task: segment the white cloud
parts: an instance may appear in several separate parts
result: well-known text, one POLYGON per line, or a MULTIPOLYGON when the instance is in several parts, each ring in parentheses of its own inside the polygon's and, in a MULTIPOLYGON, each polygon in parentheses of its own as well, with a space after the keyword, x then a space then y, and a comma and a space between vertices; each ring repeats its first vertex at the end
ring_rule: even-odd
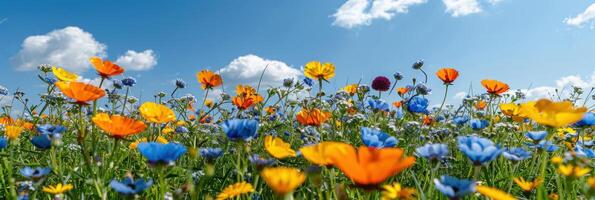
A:
POLYGON ((78 27, 70 26, 65 28, 54 30, 44 35, 36 35, 27 37, 23 42, 20 50, 11 60, 16 69, 22 71, 27 71, 35 69, 39 64, 49 64, 61 66, 69 70, 77 72, 82 72, 91 67, 88 58, 95 56, 105 57, 106 53, 106 45, 96 41, 92 34, 85 31, 78 27))
POLYGON ((467 93, 465 92, 460 92, 456 93, 453 97, 453 99, 460 100, 464 99, 467 95, 467 93))
POLYGON ((11 105, 11 104, 13 97, 12 95, 4 96, 5 95, 0 95, 0 107, 8 106, 11 105))
POLYGON ((496 5, 504 0, 488 0, 488 2, 492 5, 496 5))
POLYGON ((410 6, 426 3, 428 0, 348 0, 332 15, 335 19, 333 25, 339 26, 348 29, 364 25, 370 25, 374 19, 382 19, 389 20, 397 13, 407 13, 410 6), (370 2, 372 3, 370 7, 370 2))
POLYGON ((113 84, 112 80, 104 80, 102 84, 101 82, 101 78, 99 77, 93 78, 95 79, 90 79, 82 77, 79 77, 77 81, 93 85, 97 87, 101 84, 101 88, 104 89, 113 89, 113 84))
POLYGON ((481 8, 479 3, 478 0, 442 0, 444 4, 446 7, 446 12, 451 14, 451 16, 455 17, 464 16, 476 13, 478 13, 482 12, 482 8, 481 8))
POLYGON ((283 79, 292 78, 295 80, 302 74, 301 71, 290 66, 283 62, 274 60, 268 60, 255 55, 249 54, 250 55, 241 56, 235 59, 224 68, 220 69, 220 73, 223 79, 223 82, 229 87, 235 88, 235 84, 248 84, 254 87, 258 84, 261 75, 268 64, 268 67, 262 76, 261 89, 263 88, 282 85, 283 79))
POLYGON ((137 71, 151 70, 157 63, 157 59, 155 54, 153 50, 148 49, 141 52, 137 52, 132 50, 128 50, 125 54, 119 57, 115 62, 120 66, 128 70, 137 71))
POLYGON ((564 23, 568 24, 569 25, 580 27, 585 23, 595 18, 595 3, 593 3, 582 13, 581 13, 574 17, 564 19, 564 23))
POLYGON ((573 86, 582 88, 588 92, 590 88, 595 87, 595 70, 591 76, 584 79, 583 77, 576 75, 566 76, 559 79, 555 82, 555 86, 541 86, 529 89, 520 89, 526 95, 527 99, 532 100, 543 98, 547 98, 552 99, 553 97, 557 98, 556 88, 558 90, 558 94, 560 95, 562 99, 567 98, 572 91, 573 86))

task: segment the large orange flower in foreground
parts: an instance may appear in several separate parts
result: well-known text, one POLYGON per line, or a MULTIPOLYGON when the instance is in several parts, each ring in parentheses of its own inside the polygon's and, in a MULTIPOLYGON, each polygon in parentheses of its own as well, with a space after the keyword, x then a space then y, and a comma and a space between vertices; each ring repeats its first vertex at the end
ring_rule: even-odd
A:
POLYGON ((296 114, 296 118, 301 125, 314 126, 319 126, 328 120, 331 115, 331 113, 327 111, 322 111, 316 108, 310 109, 305 109, 305 108, 301 110, 296 114))
POLYGON ((305 146, 299 149, 302 154, 304 158, 312 163, 322 166, 329 166, 333 164, 331 158, 328 156, 334 151, 344 152, 353 147, 349 144, 338 142, 332 142, 326 141, 311 145, 305 146))
POLYGON ((486 87, 487 92, 491 94, 499 95, 509 90, 510 89, 508 85, 507 84, 497 80, 493 80, 485 79, 486 80, 482 80, 481 83, 482 84, 485 89, 486 87))
POLYGON ((222 80, 221 76, 209 70, 203 70, 196 74, 198 81, 201 85, 202 89, 210 89, 218 86, 222 84, 222 80))
POLYGON ((385 148, 377 149, 377 148, 361 146, 357 151, 353 146, 343 151, 332 151, 328 152, 333 164, 337 167, 357 185, 364 187, 378 185, 390 177, 413 165, 415 162, 415 158, 411 156, 404 156, 403 150, 399 148, 385 148))
POLYGON ((102 60, 101 58, 97 57, 94 57, 90 58, 90 63, 94 66, 99 75, 105 78, 118 75, 123 73, 124 69, 108 60, 102 60))
POLYGON ((450 84, 454 81, 455 81, 459 74, 458 71, 452 68, 440 68, 436 73, 437 77, 443 81, 445 85, 446 84, 450 84))
POLYGON ((304 75, 309 78, 316 80, 323 80, 327 81, 334 77, 335 75, 335 66, 331 63, 322 63, 318 61, 311 61, 306 64, 304 68, 304 75))
POLYGON ((79 82, 66 82, 60 81, 55 83, 55 84, 61 91, 64 95, 75 100, 77 104, 86 105, 88 101, 93 101, 98 99, 104 96, 106 92, 102 89, 92 85, 79 82))
POLYGON ((164 105, 155 103, 153 102, 147 102, 142 104, 139 108, 140 114, 141 112, 142 117, 151 122, 156 123, 165 123, 170 122, 176 120, 176 117, 174 113, 171 109, 164 105))
POLYGON ((138 121, 134 119, 118 115, 114 115, 110 116, 105 113, 100 113, 91 118, 95 125, 96 125, 107 133, 112 137, 119 139, 142 132, 146 127, 146 126, 142 121, 138 121))
POLYGON ((535 102, 528 102, 520 105, 520 113, 524 116, 526 116, 532 120, 540 124, 558 128, 567 126, 576 122, 580 121, 587 111, 587 108, 583 107, 575 107, 572 103, 568 101, 554 102, 550 100, 546 99, 542 99, 535 102))

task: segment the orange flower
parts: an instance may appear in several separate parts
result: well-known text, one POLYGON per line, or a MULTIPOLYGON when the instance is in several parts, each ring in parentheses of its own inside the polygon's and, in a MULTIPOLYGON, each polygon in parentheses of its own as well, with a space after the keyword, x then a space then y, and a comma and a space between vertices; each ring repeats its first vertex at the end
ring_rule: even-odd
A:
POLYGON ((485 79, 486 80, 482 80, 481 83, 486 89, 488 93, 492 94, 499 95, 509 90, 509 86, 505 83, 501 82, 497 80, 493 80, 485 79))
POLYGON ((475 108, 479 110, 483 110, 486 106, 487 105, 485 101, 481 100, 477 102, 474 106, 475 108))
POLYGON ((222 80, 221 76, 209 70, 203 70, 196 74, 198 80, 201 85, 202 89, 211 89, 218 86, 222 84, 222 80))
POLYGON ((4 117, 0 117, 0 124, 5 125, 9 125, 15 122, 14 121, 10 116, 2 116, 4 117))
POLYGON ((367 186, 374 186, 380 184, 388 178, 399 173, 405 169, 411 167, 415 162, 415 158, 411 156, 404 156, 403 150, 399 148, 384 148, 380 149, 362 146, 357 150, 352 146, 348 148, 341 151, 332 151, 328 152, 328 155, 331 159, 333 164, 338 168, 357 185, 366 187, 367 186))
POLYGON ((119 139, 142 132, 146 127, 146 126, 142 121, 138 121, 134 119, 118 115, 114 115, 110 116, 105 113, 100 113, 95 115, 92 119, 95 125, 96 125, 112 137, 119 139))
POLYGON ((317 144, 305 146, 299 149, 305 159, 315 164, 322 166, 328 166, 333 164, 329 156, 329 152, 336 151, 344 151, 348 149, 352 148, 351 145, 339 142, 331 142, 325 141, 317 144))
POLYGON ((409 90, 407 87, 401 87, 397 89, 398 94, 401 96, 407 93, 409 90))
POLYGON ((236 88, 236 94, 238 95, 232 98, 232 103, 242 110, 246 109, 253 105, 263 101, 263 97, 258 94, 255 89, 247 85, 238 85, 236 88))
POLYGON ((97 57, 92 57, 90 60, 91 63, 95 68, 99 75, 105 78, 118 75, 123 73, 124 69, 108 60, 102 60, 101 58, 97 57))
POLYGON ((98 99, 104 96, 106 92, 102 89, 92 85, 79 82, 64 82, 60 81, 55 83, 55 84, 61 91, 64 95, 75 100, 77 104, 86 105, 88 101, 93 101, 98 99))
POLYGON ((401 101, 395 101, 394 103, 393 101, 393 106, 397 107, 395 108, 400 108, 401 107, 403 102, 401 101))
POLYGON ((331 113, 327 111, 322 111, 316 108, 310 109, 305 109, 305 108, 301 110, 296 114, 296 118, 302 125, 313 126, 319 126, 329 119, 328 118, 331 116, 331 113))
POLYGON ((431 124, 433 121, 432 117, 428 115, 425 115, 423 119, 423 124, 426 125, 431 125, 431 124))
POLYGON ((458 71, 452 68, 440 68, 436 73, 437 77, 443 81, 445 85, 446 84, 452 84, 453 81, 455 81, 459 74, 458 71))

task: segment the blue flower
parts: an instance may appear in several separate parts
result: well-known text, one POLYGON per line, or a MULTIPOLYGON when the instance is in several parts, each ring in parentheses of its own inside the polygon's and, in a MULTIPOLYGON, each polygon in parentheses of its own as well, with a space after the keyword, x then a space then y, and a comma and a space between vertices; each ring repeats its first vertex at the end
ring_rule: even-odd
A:
POLYGON ((448 145, 444 144, 433 144, 429 143, 417 148, 416 149, 415 151, 417 156, 423 157, 430 160, 441 160, 445 158, 449 153, 448 145))
POLYGON ((200 151, 200 155, 204 158, 208 160, 214 160, 223 155, 223 150, 220 148, 201 148, 200 151))
POLYGON ((36 147, 43 150, 46 150, 50 148, 52 144, 52 142, 49 135, 45 134, 40 134, 42 135, 35 136, 31 139, 31 143, 36 147))
POLYGON ((52 77, 44 77, 44 81, 50 84, 55 84, 56 81, 57 83, 57 79, 52 77))
POLYGON ((434 179, 435 188, 450 199, 459 199, 475 191, 475 182, 471 180, 465 179, 459 179, 451 176, 443 175, 438 179, 434 179))
POLYGON ((121 80, 122 84, 129 87, 133 87, 136 83, 136 79, 135 79, 132 77, 129 77, 125 78, 121 80))
POLYGON ((175 82, 176 87, 179 88, 184 89, 186 86, 185 80, 184 82, 182 79, 176 79, 175 82))
POLYGON ((19 170, 19 172, 20 174, 28 179, 34 180, 38 180, 41 178, 42 178, 48 174, 52 171, 51 168, 47 167, 45 168, 39 167, 35 168, 31 168, 27 166, 19 170))
POLYGON ((518 147, 514 148, 507 148, 503 153, 502 151, 502 156, 509 160, 515 161, 519 161, 531 158, 532 154, 531 152, 525 150, 525 149, 518 147))
POLYGON ((490 140, 488 139, 475 136, 460 136, 457 138, 458 146, 459 150, 463 152, 473 163, 475 165, 482 165, 497 158, 501 154, 502 150, 490 140))
POLYGON ((130 177, 126 177, 125 179, 120 182, 116 180, 112 180, 110 183, 110 187, 117 191, 119 193, 125 195, 133 195, 141 193, 146 189, 150 187, 153 183, 153 182, 150 178, 147 182, 143 179, 134 180, 130 177))
POLYGON ((187 151, 185 146, 177 143, 171 143, 165 144, 154 142, 144 142, 139 144, 138 144, 137 148, 144 157, 147 158, 150 164, 173 164, 173 162, 181 157, 187 151))
POLYGON ((582 147, 583 146, 577 145, 576 146, 574 149, 576 155, 580 157, 595 158, 595 151, 591 149, 582 147))
POLYGON ((313 84, 313 80, 309 78, 304 78, 303 81, 305 84, 311 87, 313 84))
POLYGON ((0 149, 3 149, 7 147, 8 145, 8 140, 6 136, 0 136, 0 149))
POLYGON ((476 119, 471 119, 470 121, 470 125, 473 130, 480 130, 486 128, 489 124, 490 123, 486 120, 476 119))
POLYGON ((250 140, 255 137, 257 132, 258 126, 259 125, 257 120, 241 119, 229 119, 231 120, 226 120, 221 126, 223 130, 226 134, 229 139, 234 140, 242 140, 246 141, 250 140))
POLYGON ((189 132, 188 128, 187 128, 184 126, 178 126, 177 128, 176 126, 175 132, 178 133, 187 133, 189 132))
POLYGON ((423 97, 419 96, 416 96, 409 100, 407 107, 410 112, 419 113, 428 113, 427 108, 429 103, 427 99, 423 97))
POLYGON ((559 147, 555 145, 550 141, 544 140, 543 140, 536 144, 532 143, 527 143, 527 145, 531 148, 535 148, 544 150, 548 152, 552 152, 557 150, 559 147))
POLYGON ((116 89, 122 89, 123 86, 121 81, 117 79, 113 79, 115 80, 112 80, 112 86, 116 89))
POLYGON ((257 166, 256 167, 260 169, 265 167, 268 166, 272 165, 275 161, 274 159, 265 159, 261 157, 257 154, 254 154, 248 157, 249 161, 253 164, 257 166))
POLYGON ((525 134, 526 137, 532 140, 536 143, 544 139, 547 135, 547 131, 530 131, 525 134))
POLYGON ((41 134, 48 135, 52 136, 56 134, 60 134, 64 132, 67 129, 63 126, 59 125, 46 124, 42 124, 44 125, 37 125, 37 129, 36 127, 37 132, 41 134))
POLYGON ((574 124, 574 126, 579 127, 587 127, 595 125, 595 113, 591 112, 589 112, 585 114, 582 119, 574 124))
POLYGON ((389 110, 389 104, 385 102, 382 100, 369 99, 367 102, 369 107, 373 110, 376 111, 384 111, 388 112, 389 110))
POLYGON ((468 122, 471 119, 467 116, 458 116, 453 118, 453 122, 457 125, 462 125, 468 122))
POLYGON ((420 83, 416 85, 415 88, 418 94, 424 95, 428 95, 432 90, 429 88, 423 83, 420 83))
POLYGON ((396 138, 378 130, 365 127, 361 127, 361 138, 364 144, 369 147, 383 148, 384 147, 392 147, 396 146, 397 142, 398 142, 396 138))

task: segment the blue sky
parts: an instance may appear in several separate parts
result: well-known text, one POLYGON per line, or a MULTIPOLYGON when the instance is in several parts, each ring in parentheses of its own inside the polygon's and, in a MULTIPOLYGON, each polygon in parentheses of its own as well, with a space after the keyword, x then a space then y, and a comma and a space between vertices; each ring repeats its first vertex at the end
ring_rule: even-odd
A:
MULTIPOLYGON (((424 59, 431 77, 429 83, 434 89, 433 102, 439 101, 443 93, 441 84, 433 74, 439 67, 455 67, 462 74, 451 91, 466 91, 471 83, 479 91, 479 80, 486 78, 496 79, 509 83, 514 89, 540 88, 533 95, 571 84, 592 88, 595 84, 595 32, 592 20, 595 16, 595 1, 480 0, 384 0, 390 7, 382 7, 380 0, 309 0, 297 1, 283 0, 237 1, 224 0, 210 1, 115 1, 23 1, 0 1, 0 84, 12 91, 20 87, 31 94, 41 91, 38 81, 23 63, 43 61, 47 55, 68 55, 51 64, 61 65, 84 62, 76 56, 95 54, 114 60, 123 57, 120 63, 128 63, 126 75, 136 77, 139 83, 134 94, 149 96, 160 90, 171 91, 173 79, 182 78, 191 86, 182 93, 201 94, 193 74, 204 68, 215 70, 228 67, 227 89, 233 88, 236 81, 253 81, 254 75, 239 75, 235 72, 255 70, 274 59, 279 69, 271 77, 271 84, 279 74, 292 77, 307 61, 316 60, 335 63, 337 74, 328 89, 342 87, 347 81, 354 82, 361 78, 368 84, 373 77, 380 75, 390 76, 398 70, 408 78, 421 75, 409 68, 416 59, 424 59), (45 35, 56 30, 52 38, 57 41, 38 49, 33 45, 23 52, 25 38, 36 35, 45 35), (79 41, 75 38, 58 40, 66 27, 74 27, 91 37, 79 41), (64 42, 80 41, 81 47, 59 46, 64 42), (345 3, 359 4, 367 7, 361 12, 345 3), (351 16, 338 16, 341 9, 351 16), (14 57, 22 57, 30 60, 19 60, 14 57)), ((78 72, 86 78, 94 78, 94 72, 89 66, 63 66, 78 72)), ((448 102, 457 102, 453 96, 448 102)))

